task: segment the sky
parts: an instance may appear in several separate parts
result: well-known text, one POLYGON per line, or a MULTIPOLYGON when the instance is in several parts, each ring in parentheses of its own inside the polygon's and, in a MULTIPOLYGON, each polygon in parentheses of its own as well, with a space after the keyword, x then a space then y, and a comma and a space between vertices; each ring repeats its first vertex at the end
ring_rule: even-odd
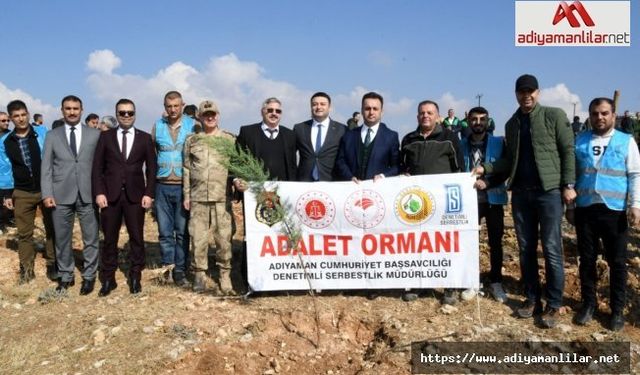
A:
POLYGON ((147 131, 163 111, 163 95, 170 90, 180 90, 187 105, 212 98, 221 110, 221 127, 236 133, 241 125, 260 122, 260 105, 265 98, 276 96, 284 103, 282 124, 289 127, 310 118, 309 99, 315 91, 325 91, 332 96, 332 118, 343 123, 359 108, 362 95, 371 90, 384 95, 383 122, 403 135, 416 128, 416 105, 425 98, 439 102, 441 115, 452 107, 458 115, 478 104, 477 94, 496 122, 497 134, 503 133, 504 124, 517 108, 513 85, 518 76, 525 73, 537 75, 541 90, 540 103, 563 108, 571 118, 573 110, 584 119, 591 98, 613 95, 614 90, 620 90, 619 110, 640 111, 640 50, 636 45, 638 9, 631 3, 631 47, 515 47, 514 32, 515 0, 476 1, 405 0, 245 1, 76 1, 20 1, 3 2, 0 39, 4 53, 0 61, 0 110, 4 110, 8 101, 18 98, 26 101, 31 113, 44 113, 46 125, 60 117, 60 99, 70 93, 83 98, 85 114, 114 115, 114 103, 123 96, 135 101, 138 113, 136 126, 147 131))

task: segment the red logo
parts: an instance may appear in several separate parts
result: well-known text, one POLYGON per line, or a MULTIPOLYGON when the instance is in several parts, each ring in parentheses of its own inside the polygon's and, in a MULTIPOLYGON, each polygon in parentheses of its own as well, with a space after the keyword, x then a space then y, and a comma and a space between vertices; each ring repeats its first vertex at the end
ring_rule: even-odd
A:
POLYGON ((366 229, 370 229, 380 224, 384 218, 386 210, 383 197, 378 193, 372 190, 359 190, 349 195, 345 203, 344 210, 344 214, 347 220, 353 225, 359 228, 366 229))
POLYGON ((580 16, 585 26, 591 27, 596 26, 594 22, 587 11, 584 7, 579 0, 575 0, 570 6, 564 1, 560 2, 552 23, 554 25, 558 24, 561 21, 566 18, 569 23, 571 27, 576 28, 581 27, 580 23, 574 14, 575 10, 580 16))
POLYGON ((336 215, 335 205, 330 196, 326 193, 315 191, 305 193, 301 196, 296 203, 296 212, 298 216, 304 224, 311 228, 320 229, 327 227, 332 223, 336 215))

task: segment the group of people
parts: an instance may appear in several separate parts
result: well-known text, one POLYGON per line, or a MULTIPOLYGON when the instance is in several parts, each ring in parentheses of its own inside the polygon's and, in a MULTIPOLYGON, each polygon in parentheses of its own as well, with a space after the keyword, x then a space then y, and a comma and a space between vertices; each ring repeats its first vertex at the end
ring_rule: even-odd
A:
MULTIPOLYGON (((331 97, 320 91, 310 97, 311 118, 290 129, 280 124, 284 106, 275 96, 262 102, 260 122, 241 127, 237 137, 219 128, 220 112, 215 102, 205 99, 197 109, 197 121, 183 114, 184 103, 181 94, 172 90, 164 96, 165 115, 154 124, 150 134, 135 128, 135 105, 130 99, 120 99, 115 109, 118 127, 102 133, 87 126, 80 126, 82 103, 78 97, 66 96, 61 103, 64 125, 47 133, 45 128, 29 125, 26 105, 17 99, 7 106, 8 114, 0 114, 0 122, 10 118, 16 129, 5 134, 0 145, 3 162, 12 168, 13 191, 4 204, 15 211, 20 255, 20 283, 34 279, 32 233, 36 207, 41 206, 47 235, 46 256, 48 277, 58 280, 58 290, 73 286, 74 267, 71 244, 73 218, 78 215, 82 231, 84 262, 80 295, 92 292, 97 273, 101 282, 100 296, 107 296, 116 286, 118 232, 124 218, 131 242, 129 284, 131 294, 141 291, 140 275, 145 263, 143 235, 144 212, 155 203, 163 265, 171 265, 174 283, 201 292, 207 290, 209 236, 216 242, 216 263, 220 271, 216 291, 225 295, 234 293, 230 278, 232 221, 230 214, 231 191, 244 192, 250 182, 229 174, 224 156, 211 146, 208 137, 225 137, 263 162, 270 179, 282 181, 376 181, 394 176, 470 172, 476 175, 479 219, 486 218, 490 251, 489 292, 500 303, 508 300, 502 284, 504 207, 508 202, 507 190, 511 190, 512 210, 519 248, 521 277, 526 299, 516 313, 520 318, 538 317, 541 325, 548 328, 556 326, 564 292, 564 262, 560 224, 566 209, 567 220, 576 224, 583 303, 574 320, 578 324, 586 324, 596 311, 596 260, 599 239, 603 240, 605 256, 611 268, 610 329, 619 330, 624 324, 628 224, 636 225, 640 220, 640 154, 631 137, 615 129, 615 107, 612 99, 595 98, 588 107, 592 129, 575 138, 564 110, 538 104, 539 89, 536 77, 525 74, 516 80, 515 94, 519 107, 505 125, 505 137, 494 136, 488 110, 480 106, 469 109, 465 117, 467 133, 461 136, 452 123, 441 119, 437 102, 426 99, 417 105, 417 128, 400 139, 398 133, 382 122, 384 98, 373 91, 362 96, 361 113, 354 113, 353 123, 361 117, 365 124, 348 126, 331 119, 331 97), (537 252, 539 238, 542 244, 546 279, 544 291, 546 306, 542 306, 543 288, 540 280, 537 252), (98 224, 104 232, 105 244, 98 252, 98 224), (188 282, 187 273, 193 273, 193 283, 188 282)), ((445 289, 442 303, 455 304, 460 296, 468 300, 477 291, 445 289)), ((402 297, 407 301, 418 299, 418 292, 409 290, 402 297)))

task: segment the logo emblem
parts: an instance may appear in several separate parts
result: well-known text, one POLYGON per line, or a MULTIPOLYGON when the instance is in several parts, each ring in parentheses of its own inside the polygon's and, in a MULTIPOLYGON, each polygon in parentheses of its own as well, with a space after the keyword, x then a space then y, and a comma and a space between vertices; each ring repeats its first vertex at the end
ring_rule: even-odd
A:
POLYGON ((446 213, 457 213, 462 211, 462 194, 460 185, 454 184, 450 185, 445 185, 446 195, 446 213))
POLYGON ((282 220, 282 207, 280 202, 280 198, 277 194, 277 190, 272 192, 267 191, 261 194, 257 198, 257 203, 255 213, 257 221, 271 227, 282 220))
POLYGON ((296 212, 298 216, 304 224, 311 228, 318 229, 324 228, 330 225, 335 218, 336 212, 335 205, 328 194, 322 192, 314 191, 303 194, 296 203, 296 212))
POLYGON ((579 0, 575 0, 570 6, 565 1, 561 1, 558 7, 553 20, 552 24, 557 25, 561 21, 566 18, 572 28, 578 28, 581 26, 580 23, 574 14, 574 11, 578 13, 584 24, 589 27, 594 27, 595 23, 594 22, 587 11, 579 0))
POLYGON ((396 197, 395 204, 395 213, 399 220, 410 225, 417 225, 426 222, 433 214, 435 210, 435 200, 431 193, 423 190, 417 186, 412 186, 401 191, 396 197))
POLYGON ((385 215, 385 205, 382 196, 378 193, 372 190, 361 190, 353 193, 346 199, 344 212, 346 219, 353 225, 359 228, 366 229, 374 228, 376 226, 382 221, 385 215))

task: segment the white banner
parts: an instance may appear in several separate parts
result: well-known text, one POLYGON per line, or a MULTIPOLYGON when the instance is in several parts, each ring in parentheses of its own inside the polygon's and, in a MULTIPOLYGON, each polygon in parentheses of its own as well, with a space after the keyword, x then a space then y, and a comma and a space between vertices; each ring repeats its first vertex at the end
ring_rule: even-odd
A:
POLYGON ((375 183, 369 180, 356 184, 352 182, 275 182, 266 184, 269 192, 259 199, 249 192, 245 192, 245 214, 249 286, 256 291, 282 290, 325 289, 466 288, 479 287, 479 250, 477 194, 473 187, 475 178, 468 173, 449 174, 386 178, 375 183), (289 249, 283 223, 273 209, 275 204, 289 205, 291 215, 302 231, 302 238, 295 250, 289 249))

